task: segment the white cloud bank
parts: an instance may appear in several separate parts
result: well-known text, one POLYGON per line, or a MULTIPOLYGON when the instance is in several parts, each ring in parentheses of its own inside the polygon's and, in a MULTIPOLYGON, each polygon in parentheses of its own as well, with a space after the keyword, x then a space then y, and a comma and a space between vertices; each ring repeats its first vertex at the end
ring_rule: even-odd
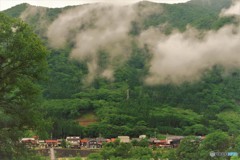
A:
MULTIPOLYGON (((190 81, 197 80, 205 70, 209 69, 215 65, 221 65, 228 69, 236 67, 240 67, 240 30, 239 26, 228 25, 217 31, 207 31, 203 33, 190 27, 186 32, 182 33, 177 31, 168 36, 164 35, 157 28, 145 30, 138 36, 133 38, 128 34, 133 20, 137 19, 139 15, 136 11, 133 6, 105 5, 90 5, 77 7, 67 10, 58 17, 50 26, 47 34, 51 45, 56 48, 64 47, 67 42, 71 42, 74 47, 71 52, 70 56, 77 59, 87 61, 89 72, 86 82, 89 83, 97 76, 102 76, 113 80, 114 69, 127 59, 131 53, 131 41, 136 41, 140 44, 147 44, 153 56, 150 62, 150 75, 146 77, 145 82, 148 84, 173 83, 181 83, 185 81, 190 81), (100 49, 108 53, 109 57, 107 64, 102 68, 99 64, 98 54, 100 49), (198 38, 200 34, 202 38, 198 38)), ((239 15, 237 8, 240 2, 236 1, 230 8, 223 10, 221 14, 226 15, 232 14, 239 15)), ((155 4, 151 10, 146 10, 152 12, 161 10, 161 5, 158 9, 155 4)))
POLYGON ((221 15, 228 16, 233 16, 240 15, 240 0, 236 0, 238 1, 234 1, 230 8, 222 10, 222 11, 221 15))

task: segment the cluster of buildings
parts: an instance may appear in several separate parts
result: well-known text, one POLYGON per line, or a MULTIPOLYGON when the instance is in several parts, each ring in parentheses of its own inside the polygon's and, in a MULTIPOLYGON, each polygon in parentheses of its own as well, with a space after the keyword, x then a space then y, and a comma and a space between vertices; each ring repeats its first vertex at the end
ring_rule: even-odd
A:
MULTIPOLYGON (((139 142, 145 138, 148 142, 149 147, 173 148, 177 147, 182 139, 185 137, 181 136, 169 136, 165 138, 167 139, 162 140, 155 138, 151 138, 147 139, 146 135, 140 135, 139 138, 132 138, 131 140, 129 136, 119 136, 116 138, 112 138, 108 139, 104 138, 84 138, 82 139, 78 136, 70 136, 65 138, 67 139, 45 140, 39 140, 37 136, 36 136, 32 138, 22 138, 21 142, 28 146, 29 147, 33 148, 34 147, 43 148, 56 147, 60 147, 65 148, 65 147, 69 148, 84 149, 93 149, 102 148, 102 147, 104 143, 108 143, 116 141, 116 139, 119 139, 121 143, 129 143, 133 141, 135 141, 139 142)), ((198 137, 202 139, 205 137, 198 137)))
POLYGON ((76 136, 68 137, 65 139, 55 139, 41 140, 40 141, 38 136, 35 136, 31 138, 23 138, 19 141, 22 143, 31 148, 36 148, 34 147, 42 148, 59 147, 77 148, 81 148, 81 140, 79 136, 76 136))
POLYGON ((102 148, 104 142, 105 143, 113 142, 117 139, 115 138, 108 139, 102 138, 86 138, 82 139, 78 136, 70 136, 65 138, 67 139, 58 139, 52 140, 54 139, 44 140, 39 140, 37 136, 36 136, 32 138, 22 138, 20 142, 26 145, 27 147, 32 148, 37 148, 35 147, 42 148, 58 147, 65 148, 73 148, 80 149, 80 148, 84 149, 89 149, 102 148))

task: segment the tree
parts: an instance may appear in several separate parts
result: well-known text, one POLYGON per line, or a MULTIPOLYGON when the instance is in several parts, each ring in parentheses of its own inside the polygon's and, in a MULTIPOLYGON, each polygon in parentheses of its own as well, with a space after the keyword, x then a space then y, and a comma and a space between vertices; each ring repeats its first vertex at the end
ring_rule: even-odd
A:
POLYGON ((16 19, 11 19, 0 12, 0 127, 0 159, 14 159, 15 156, 19 158, 22 156, 21 145, 19 142, 19 138, 23 136, 24 132, 28 130, 34 130, 41 128, 38 124, 42 123, 41 119, 43 119, 38 111, 41 89, 37 84, 44 76, 44 72, 47 66, 46 59, 47 52, 40 40, 33 32, 30 27, 21 21, 16 19))
POLYGON ((144 159, 148 160, 146 159, 151 159, 153 155, 152 150, 150 148, 146 147, 133 147, 133 149, 132 147, 130 151, 131 157, 132 157, 136 159, 144 159))
POLYGON ((116 147, 115 152, 115 156, 117 157, 128 158, 132 155, 130 155, 130 151, 132 147, 133 146, 129 143, 121 143, 116 147))
POLYGON ((102 148, 100 155, 101 154, 103 159, 111 159, 111 157, 114 157, 115 152, 115 148, 111 146, 107 147, 109 146, 104 146, 103 150, 102 148))
POLYGON ((176 155, 178 159, 184 160, 191 159, 198 159, 199 156, 197 151, 200 144, 200 139, 196 137, 192 136, 187 136, 189 137, 184 138, 181 142, 179 146, 176 151, 176 155))
MULTIPOLYGON (((202 142, 199 148, 200 157, 204 159, 209 159, 210 157, 209 153, 212 152, 226 152, 230 146, 230 138, 225 132, 219 131, 217 131, 207 135, 206 137, 202 142)), ((216 158, 221 159, 220 157, 216 157, 216 158)), ((223 156, 222 159, 225 159, 223 156)))
POLYGON ((240 153, 240 134, 239 137, 238 135, 234 141, 235 147, 234 145, 234 150, 238 153, 240 153))
POLYGON ((91 153, 88 157, 89 160, 91 160, 102 159, 102 156, 98 153, 91 153))
POLYGON ((183 132, 187 135, 193 134, 196 135, 206 135, 208 131, 208 130, 204 125, 200 124, 195 124, 189 127, 186 127, 185 132, 183 132))
POLYGON ((222 112, 217 115, 217 116, 219 120, 220 121, 224 122, 228 127, 229 128, 228 133, 232 135, 238 135, 240 133, 239 131, 240 127, 238 126, 240 126, 240 122, 239 118, 240 114, 238 112, 230 111, 224 111, 226 112, 222 112))

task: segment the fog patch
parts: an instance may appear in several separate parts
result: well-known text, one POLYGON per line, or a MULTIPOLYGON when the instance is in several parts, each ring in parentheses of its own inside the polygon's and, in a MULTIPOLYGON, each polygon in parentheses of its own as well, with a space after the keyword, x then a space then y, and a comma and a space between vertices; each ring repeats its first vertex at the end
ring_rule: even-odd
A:
MULTIPOLYGON (((151 15, 155 13, 161 14, 162 10, 161 6, 155 6, 151 4, 141 3, 137 5, 122 6, 106 4, 86 5, 76 7, 69 9, 64 12, 52 23, 48 29, 48 37, 50 45, 55 48, 64 48, 67 44, 71 44, 73 48, 70 54, 70 58, 72 58, 87 62, 89 74, 84 81, 86 85, 90 83, 97 77, 103 77, 114 81, 114 72, 117 67, 122 65, 130 56, 132 48, 132 41, 136 42, 141 47, 147 45, 152 55, 152 58, 149 63, 149 73, 145 79, 146 84, 150 85, 170 83, 180 84, 186 81, 194 81, 199 79, 203 72, 211 68, 216 65, 221 65, 228 69, 240 66, 240 59, 238 58, 240 53, 240 28, 232 25, 225 26, 217 31, 199 31, 188 26, 185 32, 174 31, 169 35, 162 34, 166 24, 154 28, 150 28, 141 32, 140 35, 131 36, 129 33, 131 29, 132 22, 137 20, 142 17, 151 15), (100 50, 107 53, 108 57, 107 63, 104 67, 99 64, 100 60, 98 56, 100 50), (151 9, 147 9, 150 5, 151 9)), ((228 9, 223 10, 221 14, 226 15, 230 13, 238 14, 234 6, 238 6, 240 1, 237 1, 228 9)))
POLYGON ((220 15, 223 16, 239 16, 240 14, 240 1, 239 0, 235 0, 237 1, 234 1, 232 5, 231 4, 230 8, 226 9, 223 9, 220 15))
POLYGON ((129 31, 131 26, 131 23, 135 17, 135 12, 131 6, 121 6, 102 4, 92 5, 81 6, 68 10, 59 16, 51 25, 48 30, 48 35, 49 41, 52 47, 59 48, 64 47, 67 42, 72 42, 74 46, 70 54, 71 58, 82 60, 88 60, 88 64, 89 74, 86 81, 92 81, 96 75, 100 75, 111 80, 113 77, 113 69, 115 65, 126 60, 130 55, 131 47, 131 43, 132 39, 129 35, 129 31), (108 52, 109 58, 109 63, 107 68, 99 69, 98 61, 97 56, 99 50, 104 50, 108 52))
MULTIPOLYGON (((147 84, 151 84, 174 83, 178 84, 187 81, 191 81, 198 80, 201 76, 204 71, 211 68, 215 65, 221 65, 227 68, 240 67, 240 59, 238 58, 240 55, 240 39, 239 28, 232 26, 226 26, 217 31, 210 31, 203 33, 197 32, 199 31, 189 29, 184 33, 176 32, 168 36, 161 35, 154 32, 150 33, 156 35, 160 35, 158 40, 151 41, 151 39, 145 42, 152 47, 150 47, 153 53, 153 57, 150 63, 151 64, 149 76, 145 80, 147 84), (198 37, 202 36, 202 38, 198 37)), ((143 32, 142 35, 147 39, 143 32)))

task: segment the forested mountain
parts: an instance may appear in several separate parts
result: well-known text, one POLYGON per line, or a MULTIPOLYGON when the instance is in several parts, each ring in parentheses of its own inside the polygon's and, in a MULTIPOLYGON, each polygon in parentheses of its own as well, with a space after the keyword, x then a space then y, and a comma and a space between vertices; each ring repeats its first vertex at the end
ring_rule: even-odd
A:
POLYGON ((47 80, 40 82, 43 89, 44 102, 41 110, 53 125, 48 133, 53 133, 53 137, 58 138, 68 135, 79 135, 87 137, 96 137, 100 135, 104 137, 115 137, 119 135, 127 135, 135 137, 144 133, 152 137, 156 133, 182 135, 205 135, 216 130, 221 130, 233 135, 238 135, 240 130, 240 97, 240 74, 238 62, 235 57, 240 50, 236 47, 229 44, 232 48, 228 49, 228 43, 216 41, 219 35, 224 34, 223 38, 233 37, 239 42, 235 37, 239 31, 234 29, 234 34, 224 27, 229 25, 233 28, 238 25, 238 19, 234 16, 219 16, 223 11, 231 6, 231 0, 193 0, 186 3, 178 4, 158 4, 147 2, 142 2, 129 6, 114 6, 94 4, 53 9, 31 6, 27 4, 21 4, 5 11, 9 16, 20 17, 32 26, 35 32, 42 38, 50 53, 48 59, 49 68, 47 80), (177 55, 171 59, 167 56, 174 56, 172 49, 176 48, 176 52, 181 52, 182 56, 177 55), (86 125, 80 125, 83 118, 90 122, 86 125), (196 53, 200 54, 200 58, 189 58, 196 53), (154 53, 161 49, 167 53, 162 54, 154 53), (158 63, 159 54, 162 59, 158 63), (182 43, 177 43, 178 37, 182 43), (185 56, 185 51, 191 54, 185 56), (226 30, 229 36, 224 35, 226 30), (223 43, 227 46, 218 46, 223 43), (218 48, 214 49, 214 43, 218 48), (161 61, 164 57, 167 61, 161 61))

